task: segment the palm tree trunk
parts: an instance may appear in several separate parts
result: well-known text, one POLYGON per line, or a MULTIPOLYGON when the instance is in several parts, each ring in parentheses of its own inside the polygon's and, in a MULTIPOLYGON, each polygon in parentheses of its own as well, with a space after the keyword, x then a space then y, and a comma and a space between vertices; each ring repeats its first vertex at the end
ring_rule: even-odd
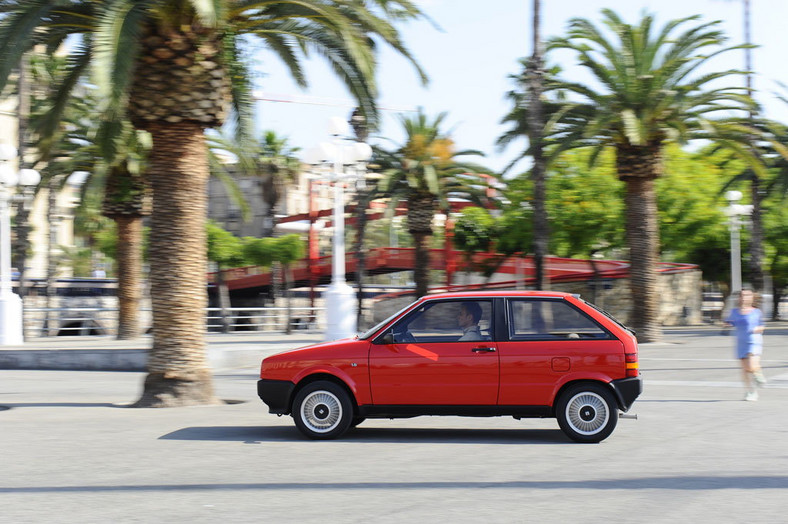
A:
POLYGON ((596 263, 594 259, 594 254, 597 252, 594 249, 589 256, 589 262, 591 266, 592 270, 592 285, 591 302, 596 304, 598 300, 598 296, 599 284, 600 282, 598 265, 596 263))
POLYGON ((292 315, 291 292, 290 290, 292 281, 291 269, 289 264, 283 264, 284 280, 284 291, 286 306, 286 321, 285 334, 291 334, 292 328, 292 315))
MULTIPOLYGON (((16 213, 16 220, 17 240, 12 251, 13 262, 19 272, 18 285, 18 294, 23 300, 26 295, 27 287, 27 254, 30 248, 29 234, 32 229, 29 222, 30 208, 30 201, 24 198, 18 202, 16 213)), ((27 55, 22 55, 19 66, 18 93, 17 127, 19 168, 27 167, 25 160, 27 145, 31 97, 30 79, 28 73, 29 66, 27 55)))
POLYGON ((47 208, 47 212, 46 219, 49 230, 46 255, 46 306, 47 312, 45 318, 45 328, 43 331, 45 336, 57 336, 59 324, 58 312, 54 310, 57 293, 56 287, 57 281, 57 262, 55 258, 55 249, 57 241, 57 233, 58 227, 55 217, 55 210, 57 193, 55 184, 50 182, 48 189, 47 208))
POLYGON ((749 277, 750 283, 757 293, 763 293, 765 281, 763 264, 764 258, 764 248, 763 243, 764 235, 762 219, 762 207, 761 182, 759 176, 753 172, 751 183, 751 199, 753 208, 750 218, 751 225, 749 249, 749 277))
MULTIPOLYGON (((760 179, 758 175, 752 172, 751 197, 753 208, 751 216, 751 226, 749 270, 750 282, 756 292, 763 293, 765 281, 763 263, 764 258, 762 214, 761 203, 762 197, 760 179)), ((748 96, 753 96, 752 73, 752 56, 750 48, 744 48, 745 56, 746 86, 748 96)), ((744 0, 743 9, 745 44, 749 45, 751 41, 751 30, 750 23, 751 17, 750 0, 744 0)), ((748 119, 753 120, 755 116, 751 110, 748 119)))
POLYGON ((543 82, 544 78, 543 71, 542 45, 540 37, 540 23, 541 1, 533 0, 533 54, 528 65, 528 89, 530 94, 528 112, 528 125, 530 149, 533 160, 531 175, 534 185, 534 236, 533 241, 536 289, 549 289, 549 281, 545 267, 545 258, 548 253, 549 227, 546 209, 545 164, 543 153, 543 132, 544 126, 542 104, 543 82))
POLYGON ((133 339, 141 335, 139 307, 142 296, 142 267, 143 235, 142 218, 138 216, 115 216, 118 232, 117 262, 118 284, 118 328, 117 339, 122 340, 133 339))
POLYGON ((215 403, 211 372, 207 362, 205 345, 206 263, 205 215, 206 211, 206 185, 209 173, 206 148, 202 129, 198 124, 186 121, 178 123, 150 123, 148 129, 153 137, 153 147, 150 154, 148 174, 153 192, 153 211, 151 217, 150 251, 151 271, 150 275, 153 316, 153 344, 147 364, 148 372, 142 396, 135 405, 139 407, 160 407, 215 403))
POLYGON ((283 288, 282 283, 282 267, 280 262, 276 261, 271 263, 270 269, 271 277, 270 295, 272 302, 272 306, 275 311, 275 324, 278 326, 280 319, 278 308, 278 300, 283 288))
POLYGON ((216 274, 216 290, 219 309, 220 325, 221 323, 220 331, 223 333, 227 333, 230 331, 229 310, 231 306, 229 291, 225 277, 222 268, 218 266, 216 274))
MULTIPOLYGON (((776 274, 772 281, 772 309, 771 316, 772 320, 781 320, 780 315, 780 302, 783 296, 782 292, 786 282, 777 275, 776 274)), ((783 256, 783 254, 778 248, 771 258, 770 268, 777 268, 783 256)))
POLYGON ((630 323, 637 332, 638 340, 642 342, 653 342, 661 339, 661 330, 659 324, 659 310, 656 267, 658 260, 659 232, 658 228, 655 184, 652 178, 634 176, 625 178, 626 186, 626 233, 630 256, 630 277, 633 306, 630 323))
POLYGON ((366 211, 370 204, 373 190, 359 192, 356 210, 356 240, 355 244, 356 264, 357 300, 358 305, 357 312, 357 326, 363 326, 364 310, 363 303, 364 285, 366 277, 366 260, 364 246, 364 242, 367 224, 367 215, 366 211))
POLYGON ((411 232, 414 242, 415 259, 414 264, 414 279, 416 287, 415 292, 417 298, 427 295, 429 288, 429 241, 430 235, 420 232, 411 232))

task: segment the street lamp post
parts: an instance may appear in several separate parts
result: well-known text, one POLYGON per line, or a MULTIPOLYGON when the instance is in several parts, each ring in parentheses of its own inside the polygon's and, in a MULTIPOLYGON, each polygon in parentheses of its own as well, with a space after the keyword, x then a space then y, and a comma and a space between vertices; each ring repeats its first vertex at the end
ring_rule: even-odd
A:
POLYGON ((348 285, 345 279, 345 267, 344 198, 343 183, 359 180, 364 176, 366 169, 365 163, 371 156, 371 148, 365 143, 353 141, 347 138, 350 132, 349 124, 340 117, 333 117, 330 121, 329 130, 332 140, 320 144, 306 153, 305 161, 315 167, 315 174, 329 179, 334 185, 334 195, 333 218, 334 226, 332 264, 332 280, 324 295, 326 315, 326 325, 325 340, 333 340, 349 337, 357 333, 357 315, 353 288, 348 285))
POLYGON ((753 205, 742 205, 737 203, 742 197, 742 192, 733 190, 726 192, 725 196, 729 203, 728 207, 725 209, 725 213, 729 218, 729 224, 731 243, 731 295, 732 297, 741 290, 742 285, 741 268, 740 233, 741 220, 740 217, 748 215, 752 212, 753 205))
POLYGON ((17 155, 17 150, 12 146, 5 144, 0 144, 0 345, 17 345, 23 343, 22 301, 20 297, 12 292, 10 223, 9 205, 16 185, 28 186, 37 185, 41 177, 37 171, 30 169, 23 169, 17 172, 10 163, 17 155))

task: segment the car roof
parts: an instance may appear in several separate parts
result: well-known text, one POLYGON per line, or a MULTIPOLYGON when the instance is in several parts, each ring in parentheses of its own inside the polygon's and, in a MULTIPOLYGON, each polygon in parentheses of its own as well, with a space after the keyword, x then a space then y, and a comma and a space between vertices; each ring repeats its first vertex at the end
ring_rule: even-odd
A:
POLYGON ((503 297, 538 297, 565 298, 573 295, 569 293, 554 291, 518 291, 511 290, 507 291, 476 291, 454 292, 426 295, 419 300, 425 300, 459 298, 480 298, 503 297))

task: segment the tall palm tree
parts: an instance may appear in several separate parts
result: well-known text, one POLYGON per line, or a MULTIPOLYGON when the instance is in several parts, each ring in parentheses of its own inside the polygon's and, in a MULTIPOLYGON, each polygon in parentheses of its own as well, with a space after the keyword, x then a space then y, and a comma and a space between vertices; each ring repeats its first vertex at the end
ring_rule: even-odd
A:
MULTIPOLYGON (((153 312, 153 346, 148 357, 148 374, 138 406, 184 405, 216 402, 205 350, 205 188, 209 170, 203 130, 221 126, 232 104, 237 130, 248 132, 251 112, 250 79, 241 51, 246 37, 255 37, 279 56, 299 83, 306 84, 300 58, 313 51, 324 57, 357 100, 369 118, 374 118, 376 51, 381 40, 410 59, 393 23, 422 16, 420 10, 408 0, 367 0, 350 2, 335 0, 274 0, 267 2, 240 0, 76 0, 69 2, 52 0, 0 0, 0 89, 23 52, 36 44, 46 44, 53 53, 70 35, 81 35, 80 41, 70 48, 72 79, 90 64, 95 65, 95 77, 105 96, 104 115, 112 123, 127 114, 136 127, 150 132, 153 142, 147 173, 153 192, 150 241, 151 293, 153 312)), ((69 84, 65 81, 63 92, 67 97, 69 84)))
POLYGON ((376 146, 373 162, 380 165, 384 176, 380 186, 382 193, 389 197, 394 205, 401 199, 407 200, 407 215, 408 231, 414 240, 415 252, 414 279, 416 286, 415 292, 417 296, 427 295, 429 284, 429 240, 433 233, 432 222, 438 209, 449 211, 448 197, 453 196, 467 198, 483 206, 485 182, 475 173, 489 173, 488 170, 477 165, 460 161, 458 157, 469 155, 481 155, 479 151, 471 150, 456 151, 453 140, 441 128, 447 113, 441 113, 432 120, 420 110, 416 116, 400 118, 406 133, 405 143, 391 152, 376 146))
MULTIPOLYGON (((373 201, 381 197, 377 179, 367 186, 366 182, 363 188, 356 191, 355 227, 356 233, 354 244, 354 251, 356 255, 357 321, 357 326, 364 326, 364 288, 366 277, 366 254, 364 246, 368 222, 367 210, 373 201)), ((366 120, 359 109, 355 108, 351 114, 348 122, 358 142, 367 143, 371 129, 366 120)))
POLYGON ((533 53, 528 63, 527 72, 529 99, 527 119, 528 136, 533 163, 531 170, 531 176, 534 186, 534 233, 533 237, 535 274, 535 284, 537 289, 547 289, 549 285, 544 261, 548 253, 549 227, 546 206, 546 165, 543 148, 544 118, 542 103, 542 96, 544 89, 544 75, 543 44, 541 40, 540 22, 541 18, 541 0, 532 0, 532 19, 533 53))
POLYGON ((659 312, 656 266, 659 246, 656 199, 654 182, 662 172, 662 153, 666 142, 696 139, 714 139, 752 159, 745 145, 748 131, 745 121, 711 120, 709 114, 734 110, 746 111, 753 103, 740 89, 714 82, 740 72, 734 70, 703 72, 710 59, 719 54, 738 47, 721 47, 726 39, 715 22, 686 26, 699 17, 689 17, 668 22, 661 30, 654 30, 652 16, 644 16, 638 25, 626 24, 612 10, 603 10, 603 22, 610 32, 605 32, 586 19, 571 19, 567 37, 552 40, 547 49, 566 49, 576 53, 580 64, 592 74, 596 82, 590 85, 549 77, 546 90, 566 92, 567 98, 548 122, 546 131, 555 147, 550 154, 554 156, 572 147, 593 147, 592 163, 603 148, 612 147, 615 151, 618 177, 626 183, 626 236, 630 255, 633 310, 631 322, 644 342, 660 339, 659 312))

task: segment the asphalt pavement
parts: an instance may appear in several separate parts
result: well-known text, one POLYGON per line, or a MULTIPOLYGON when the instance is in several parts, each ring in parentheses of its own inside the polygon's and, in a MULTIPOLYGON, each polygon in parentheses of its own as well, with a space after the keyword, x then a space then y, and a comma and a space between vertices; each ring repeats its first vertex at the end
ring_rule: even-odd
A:
MULTIPOLYGON (((304 440, 289 418, 270 415, 256 395, 257 362, 216 370, 215 388, 224 405, 161 409, 126 408, 141 393, 143 372, 0 369, 0 519, 8 523, 203 522, 485 522, 724 522, 787 522, 788 516, 788 323, 772 323, 766 331, 763 365, 769 383, 756 402, 745 402, 731 340, 716 327, 668 328, 663 342, 642 345, 639 354, 646 389, 631 411, 639 420, 621 420, 612 436, 600 444, 586 445, 569 442, 553 419, 516 421, 510 418, 419 417, 411 419, 366 421, 339 441, 304 440)), ((298 334, 265 341, 244 335, 210 339, 210 348, 231 347, 266 354, 320 339, 318 334, 298 334)))

